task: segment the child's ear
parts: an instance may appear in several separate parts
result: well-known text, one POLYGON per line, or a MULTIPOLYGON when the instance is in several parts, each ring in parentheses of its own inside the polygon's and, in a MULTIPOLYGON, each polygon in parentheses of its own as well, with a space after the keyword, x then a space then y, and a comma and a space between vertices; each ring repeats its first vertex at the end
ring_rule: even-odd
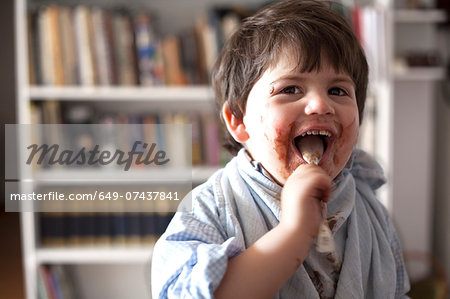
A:
POLYGON ((234 139, 238 142, 242 143, 246 142, 249 138, 247 131, 242 119, 238 119, 230 110, 227 102, 223 105, 222 110, 222 115, 228 130, 234 139))

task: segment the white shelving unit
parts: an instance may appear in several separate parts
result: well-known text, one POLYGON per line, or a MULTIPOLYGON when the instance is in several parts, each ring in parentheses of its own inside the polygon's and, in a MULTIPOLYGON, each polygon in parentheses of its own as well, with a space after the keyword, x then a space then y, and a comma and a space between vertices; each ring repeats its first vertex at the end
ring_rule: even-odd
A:
MULTIPOLYGON (((397 68, 392 68, 392 84, 391 113, 392 125, 390 150, 391 160, 389 178, 392 182, 390 192, 392 206, 391 212, 401 240, 404 250, 432 254, 433 204, 433 190, 434 156, 435 110, 438 94, 438 83, 448 77, 445 66, 429 66, 397 68)), ((407 10, 399 9, 394 11, 392 23, 392 37, 391 61, 411 51, 422 53, 439 52, 438 24, 446 21, 448 17, 444 11, 434 9, 420 10, 407 10)), ((410 275, 413 279, 425 274, 428 268, 410 268, 410 275)))
MULTIPOLYGON (((26 296, 29 299, 37 299, 37 270, 40 265, 64 264, 75 279, 78 296, 84 298, 150 298, 150 264, 153 246, 99 247, 63 247, 47 248, 40 247, 37 236, 37 216, 30 212, 21 212, 22 245, 23 249, 26 296)), ((27 5, 33 1, 17 0, 15 4, 16 45, 17 99, 18 123, 25 124, 31 123, 30 103, 36 101, 57 100, 61 102, 88 102, 99 107, 114 107, 130 113, 137 111, 167 111, 176 110, 211 112, 213 108, 213 92, 210 86, 191 86, 169 87, 165 86, 145 87, 120 86, 122 87, 39 86, 29 85, 28 80, 27 35, 27 5)), ((120 177, 136 184, 143 180, 171 179, 172 171, 159 170, 158 172, 134 173, 127 177, 120 173, 109 170, 105 172, 93 171, 58 171, 40 171, 33 176, 33 183, 42 186, 49 185, 64 185, 78 183, 85 185, 100 183, 106 181, 111 185, 112 179, 120 177)), ((205 166, 177 171, 191 172, 193 184, 197 184, 206 180, 218 168, 205 166)), ((199 12, 194 7, 190 9, 191 18, 176 18, 178 26, 192 26, 199 12), (184 24, 178 24, 181 20, 184 24)), ((209 1, 195 1, 197 7, 205 10, 209 1)), ((163 2, 150 3, 164 12, 164 7, 168 5, 163 2)), ((138 6, 143 4, 139 0, 132 2, 138 6)), ((54 3, 67 3, 67 2, 55 0, 54 3)), ((119 0, 116 4, 120 5, 123 1, 119 0)), ((105 4, 98 0, 99 5, 105 4)))
MULTIPOLYGON (((433 206, 434 202, 433 193, 434 183, 433 179, 435 162, 434 139, 435 130, 434 125, 436 117, 435 108, 437 100, 440 81, 448 79, 449 75, 443 65, 421 66, 410 67, 405 62, 400 63, 398 58, 412 52, 421 53, 431 52, 445 54, 440 47, 438 24, 447 20, 449 16, 443 11, 435 9, 419 10, 410 10, 394 8, 398 2, 391 0, 377 0, 376 8, 384 12, 385 52, 378 54, 386 56, 387 72, 376 86, 376 133, 375 152, 385 171, 388 182, 380 191, 379 196, 391 215, 398 232, 402 246, 405 251, 417 251, 432 255, 433 206)), ((425 267, 413 267, 408 269, 412 278, 422 277, 429 270, 425 267)), ((432 1, 425 1, 431 8, 432 1)))

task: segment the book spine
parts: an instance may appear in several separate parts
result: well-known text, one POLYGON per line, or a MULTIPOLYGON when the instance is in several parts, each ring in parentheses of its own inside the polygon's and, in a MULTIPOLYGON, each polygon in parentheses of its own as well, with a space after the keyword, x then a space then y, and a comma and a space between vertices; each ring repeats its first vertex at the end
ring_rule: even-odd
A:
POLYGON ((135 19, 135 31, 136 47, 138 62, 139 75, 139 79, 140 85, 145 86, 150 86, 155 85, 156 81, 154 77, 153 70, 155 66, 154 56, 155 58, 156 52, 154 41, 154 36, 151 30, 151 26, 149 17, 144 14, 139 14, 135 19))
POLYGON ((73 19, 72 8, 60 6, 59 11, 60 38, 61 46, 62 67, 63 75, 63 80, 65 85, 77 85, 77 56, 75 44, 75 40, 73 19))
POLYGON ((94 227, 95 240, 95 244, 101 246, 110 246, 111 244, 111 234, 112 236, 111 219, 110 221, 111 216, 109 213, 103 212, 98 212, 100 213, 95 213, 93 221, 94 227))
POLYGON ((190 122, 192 125, 192 165, 199 165, 204 164, 203 158, 202 143, 203 142, 202 137, 202 126, 201 119, 198 114, 196 115, 191 114, 190 117, 190 122))
POLYGON ((183 69, 187 78, 187 83, 191 85, 200 84, 200 78, 199 74, 197 58, 196 53, 197 52, 196 45, 195 35, 193 30, 185 30, 179 35, 180 55, 182 69, 183 69))
POLYGON ((38 14, 38 23, 39 41, 40 50, 39 48, 41 71, 42 85, 53 85, 55 80, 53 70, 54 69, 53 62, 53 54, 52 43, 50 33, 51 31, 49 17, 49 11, 48 7, 40 7, 38 14))
POLYGON ((77 294, 74 287, 74 283, 73 279, 64 266, 59 264, 57 265, 51 265, 49 269, 53 272, 57 282, 59 284, 59 288, 61 292, 61 296, 57 298, 67 299, 78 298, 79 298, 79 294, 77 294))
POLYGON ((143 212, 141 213, 140 214, 140 229, 141 243, 144 245, 148 245, 153 244, 157 241, 158 232, 156 228, 157 227, 156 218, 157 217, 156 213, 150 212, 143 212))
POLYGON ((38 84, 38 75, 37 75, 39 67, 38 62, 38 55, 36 55, 38 50, 38 40, 37 36, 34 31, 34 28, 36 28, 36 14, 33 12, 29 12, 27 15, 27 45, 29 72, 29 84, 34 85, 38 84))
POLYGON ((136 74, 134 58, 134 48, 133 33, 129 17, 125 12, 116 13, 113 17, 113 26, 114 30, 116 55, 116 60, 118 67, 118 81, 119 85, 136 85, 136 74))
POLYGON ((109 66, 108 69, 109 70, 108 77, 108 81, 113 85, 118 85, 119 83, 118 74, 118 70, 116 54, 117 49, 116 48, 116 39, 114 35, 114 31, 113 18, 112 14, 108 11, 104 11, 103 16, 105 35, 105 40, 106 46, 108 50, 107 56, 107 62, 109 66))
POLYGON ((78 80, 80 85, 91 86, 95 84, 95 78, 92 53, 93 53, 91 46, 91 39, 89 35, 91 31, 89 27, 90 26, 89 15, 89 8, 83 5, 79 5, 75 8, 74 15, 74 21, 75 31, 76 45, 78 56, 78 73, 79 77, 78 80))
POLYGON ((41 209, 46 212, 39 213, 40 224, 41 238, 41 245, 47 247, 61 247, 66 245, 65 231, 66 223, 66 219, 65 214, 61 212, 61 207, 62 203, 59 201, 46 201, 41 203, 41 209))
POLYGON ((111 68, 110 59, 110 49, 108 45, 106 32, 105 23, 104 13, 102 9, 96 7, 91 10, 93 41, 94 55, 96 63, 96 72, 98 76, 98 81, 99 85, 104 85, 106 86, 111 85, 111 73, 110 66, 111 68))
POLYGON ((79 239, 80 245, 85 246, 93 246, 95 243, 95 227, 94 214, 91 212, 89 212, 84 211, 79 214, 79 219, 78 219, 80 227, 80 232, 79 239))
POLYGON ((139 213, 133 212, 128 212, 124 214, 125 222, 125 232, 126 244, 129 245, 136 246, 141 244, 140 222, 140 218, 139 213))
POLYGON ((206 154, 206 163, 212 166, 216 166, 220 164, 220 150, 219 137, 218 128, 216 123, 214 119, 209 115, 203 115, 204 127, 203 125, 204 133, 204 147, 206 154))
POLYGON ((50 30, 49 34, 50 42, 50 46, 52 50, 52 59, 53 59, 51 72, 53 73, 53 84, 59 86, 65 84, 64 80, 63 67, 63 57, 62 57, 60 25, 59 18, 60 20, 60 8, 55 5, 51 5, 48 9, 48 25, 50 30))
POLYGON ((37 294, 39 299, 47 299, 51 298, 50 291, 49 283, 47 281, 47 277, 45 271, 45 267, 47 267, 42 265, 38 267, 37 272, 38 270, 37 279, 37 294))
POLYGON ((168 85, 187 85, 187 78, 182 68, 181 63, 179 44, 179 41, 177 37, 172 35, 164 39, 162 46, 163 54, 164 67, 165 77, 165 83, 168 85))
POLYGON ((126 236, 125 225, 125 217, 123 212, 114 212, 111 214, 112 234, 112 245, 115 246, 124 246, 126 243, 125 234, 126 236))
POLYGON ((81 245, 81 239, 80 241, 81 233, 81 215, 80 213, 76 211, 71 211, 73 212, 66 213, 66 217, 65 219, 66 223, 65 236, 66 240, 66 244, 69 246, 77 246, 81 245))
POLYGON ((174 213, 170 212, 158 212, 156 215, 156 225, 155 232, 157 236, 161 236, 165 231, 167 227, 172 219, 174 215, 174 213))

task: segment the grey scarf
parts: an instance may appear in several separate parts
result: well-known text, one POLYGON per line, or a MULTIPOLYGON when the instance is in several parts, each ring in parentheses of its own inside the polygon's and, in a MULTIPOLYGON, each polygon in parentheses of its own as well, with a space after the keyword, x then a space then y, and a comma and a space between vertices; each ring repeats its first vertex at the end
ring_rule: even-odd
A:
MULTIPOLYGON (((345 168, 335 180, 335 187, 328 205, 327 217, 335 239, 336 252, 329 254, 318 253, 313 245, 306 260, 280 290, 275 298, 346 298, 372 298, 383 299, 396 297, 396 263, 391 246, 395 233, 385 210, 373 192, 384 183, 384 176, 378 164, 362 151, 355 150, 345 168)), ((234 160, 227 165, 221 178, 220 189, 215 191, 223 194, 223 198, 230 210, 226 212, 222 219, 229 237, 234 237, 247 248, 267 232, 279 223, 280 211, 280 195, 282 188, 271 180, 256 166, 249 161, 247 153, 243 149, 234 160)))

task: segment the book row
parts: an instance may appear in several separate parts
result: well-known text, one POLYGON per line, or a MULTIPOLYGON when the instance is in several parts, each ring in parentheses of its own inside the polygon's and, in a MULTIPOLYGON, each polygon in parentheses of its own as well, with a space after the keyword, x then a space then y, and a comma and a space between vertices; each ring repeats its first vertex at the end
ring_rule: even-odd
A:
POLYGON ((167 186, 146 184, 144 188, 136 185, 126 186, 121 183, 117 183, 104 187, 89 187, 81 185, 68 187, 60 186, 48 186, 35 191, 40 194, 63 194, 66 199, 72 198, 73 200, 58 200, 48 197, 46 201, 33 203, 39 205, 38 228, 40 244, 43 247, 109 246, 113 247, 124 246, 152 245, 165 230, 180 203, 189 191, 186 187, 181 189, 174 185, 167 186), (158 195, 164 192, 164 198, 158 195))
POLYGON ((36 132, 34 137, 35 142, 43 141, 47 144, 65 144, 74 149, 99 143, 109 148, 124 149, 130 149, 136 141, 150 144, 154 143, 172 153, 172 160, 178 164, 185 167, 202 165, 215 166, 223 165, 229 157, 221 145, 223 132, 218 128, 217 120, 208 113, 190 112, 138 113, 126 114, 122 112, 99 112, 92 106, 88 104, 62 104, 56 101, 32 102, 31 112, 33 124, 101 124, 101 130, 95 130, 95 125, 80 127, 88 130, 79 131, 73 130, 71 134, 62 125, 48 128, 44 127, 47 132, 36 132), (165 124, 188 125, 184 131, 174 130, 165 124), (190 127, 190 134, 182 134, 190 127))
POLYGON ((114 213, 55 213, 43 212, 39 214, 39 227, 40 243, 42 247, 46 247, 109 246, 113 247, 124 246, 130 246, 149 245, 153 244, 164 231, 173 216, 173 212, 146 212, 136 213, 130 212, 122 213, 118 212, 114 213))
POLYGON ((224 39, 232 33, 245 13, 231 9, 214 10, 200 17, 188 30, 163 37, 157 34, 151 13, 141 12, 132 12, 126 9, 108 9, 84 5, 66 6, 53 4, 41 6, 31 10, 28 15, 29 71, 31 85, 81 85, 85 86, 100 85, 137 85, 148 86, 164 84, 168 85, 203 84, 208 83, 208 75, 224 39))

